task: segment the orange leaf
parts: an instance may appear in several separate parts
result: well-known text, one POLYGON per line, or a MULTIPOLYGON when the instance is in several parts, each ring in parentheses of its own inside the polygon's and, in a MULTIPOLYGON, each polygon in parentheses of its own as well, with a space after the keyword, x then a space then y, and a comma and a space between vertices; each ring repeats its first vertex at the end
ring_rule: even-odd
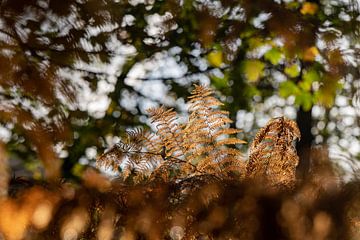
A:
POLYGON ((303 58, 304 61, 314 61, 316 56, 319 55, 319 50, 314 46, 309 48, 308 48, 304 51, 303 58))
POLYGON ((301 11, 300 9, 301 14, 306 15, 306 14, 313 15, 318 11, 318 5, 316 3, 306 2, 302 5, 301 11))

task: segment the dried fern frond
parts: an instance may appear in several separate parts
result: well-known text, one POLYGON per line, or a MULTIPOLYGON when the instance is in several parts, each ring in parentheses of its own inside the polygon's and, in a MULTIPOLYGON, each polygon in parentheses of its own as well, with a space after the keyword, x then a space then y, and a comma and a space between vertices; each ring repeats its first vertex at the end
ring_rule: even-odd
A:
POLYGON ((138 129, 132 130, 127 132, 127 138, 120 142, 98 158, 98 163, 115 169, 121 166, 124 170, 123 175, 128 178, 136 176, 136 180, 143 179, 161 179, 165 181, 172 179, 185 178, 200 174, 209 174, 220 177, 228 176, 230 172, 237 172, 244 176, 245 169, 241 154, 239 150, 229 146, 244 143, 244 141, 230 136, 241 131, 230 127, 231 121, 229 117, 229 112, 219 109, 222 103, 213 96, 213 91, 207 87, 196 85, 194 90, 193 90, 188 102, 189 106, 189 118, 187 124, 179 124, 177 113, 172 109, 167 109, 164 107, 152 108, 148 110, 152 122, 156 127, 156 133, 151 133, 138 129))
POLYGON ((250 154, 247 166, 247 176, 252 178, 255 177, 262 177, 269 181, 270 185, 276 186, 279 185, 292 186, 295 181, 295 171, 299 161, 293 141, 300 138, 300 132, 295 122, 283 117, 270 120, 266 126, 259 130, 250 148, 250 154))
POLYGON ((156 136, 153 134, 138 127, 137 129, 126 131, 126 138, 113 146, 103 154, 97 158, 97 164, 106 168, 110 168, 115 171, 120 171, 124 179, 128 178, 132 174, 137 176, 139 178, 143 178, 146 176, 150 176, 151 172, 162 162, 161 151, 161 147, 156 136))
POLYGON ((185 152, 182 147, 183 137, 182 130, 182 126, 178 124, 177 120, 177 116, 176 112, 172 109, 167 110, 162 106, 158 108, 152 108, 148 110, 150 116, 152 121, 156 126, 157 130, 156 135, 161 139, 161 145, 165 148, 165 157, 174 157, 178 158, 185 157, 185 152))
POLYGON ((116 171, 122 163, 127 152, 129 148, 121 142, 117 144, 116 144, 106 151, 96 159, 97 164, 98 166, 102 166, 106 168, 110 168, 116 171))
MULTIPOLYGON (((238 162, 242 162, 242 156, 240 151, 234 148, 230 148, 224 145, 232 145, 245 143, 245 142, 234 137, 228 137, 231 135, 240 132, 240 130, 230 128, 228 124, 232 122, 229 116, 229 112, 218 109, 223 104, 213 96, 213 91, 206 87, 199 85, 195 85, 195 88, 192 92, 192 96, 189 97, 189 121, 184 130, 185 149, 190 152, 192 156, 196 156, 195 160, 197 160, 198 169, 202 171, 209 171, 213 173, 223 171, 226 165, 222 165, 222 161, 225 159, 231 159, 235 162, 234 166, 239 166, 238 162)), ((239 169, 239 171, 243 171, 243 169, 239 169)))

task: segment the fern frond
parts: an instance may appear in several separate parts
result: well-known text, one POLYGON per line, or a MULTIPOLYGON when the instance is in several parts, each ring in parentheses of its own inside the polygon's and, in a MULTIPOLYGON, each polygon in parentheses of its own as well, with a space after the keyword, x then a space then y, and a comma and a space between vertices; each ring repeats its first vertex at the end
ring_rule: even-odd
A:
POLYGON ((98 157, 96 161, 98 166, 102 166, 106 168, 110 168, 114 170, 117 170, 118 168, 122 163, 126 154, 124 153, 129 150, 129 147, 121 143, 118 144, 116 144, 104 153, 98 157))
POLYGON ((243 144, 247 142, 236 138, 226 138, 221 140, 220 140, 215 143, 215 146, 231 145, 239 144, 243 144))
POLYGON ((250 152, 249 161, 247 165, 247 176, 252 177, 262 177, 269 181, 271 185, 275 186, 278 185, 284 185, 291 186, 295 181, 295 172, 298 162, 298 158, 293 141, 300 138, 300 132, 295 122, 283 117, 271 119, 266 126, 259 130, 250 148, 250 152))
MULTIPOLYGON (((229 135, 236 134, 242 132, 242 131, 238 129, 227 128, 225 129, 221 129, 219 130, 215 133, 214 133, 213 137, 216 138, 222 135, 229 135)), ((246 143, 244 140, 243 143, 246 143)))
POLYGON ((167 181, 171 179, 187 178, 196 175, 211 174, 215 176, 222 177, 228 176, 230 172, 239 172, 244 173, 239 175, 244 175, 245 169, 240 151, 230 145, 242 144, 246 142, 231 136, 241 131, 229 127, 232 121, 229 117, 229 112, 219 109, 222 104, 218 99, 213 96, 213 91, 207 87, 196 85, 194 90, 193 90, 188 102, 189 110, 189 118, 187 123, 183 125, 178 123, 178 117, 175 111, 164 107, 152 108, 148 110, 152 122, 156 128, 155 134, 141 129, 127 131, 127 137, 98 158, 98 163, 116 169, 121 167, 123 179, 131 179, 136 182, 145 180, 160 179, 167 181))
MULTIPOLYGON (((190 111, 189 121, 184 131, 188 137, 186 138, 187 146, 194 146, 194 142, 199 146, 195 148, 188 148, 194 157, 195 155, 198 160, 198 169, 202 171, 208 169, 205 171, 221 171, 221 162, 229 156, 229 152, 225 151, 229 148, 221 148, 225 145, 232 145, 244 143, 242 140, 232 137, 226 136, 238 133, 240 130, 229 128, 228 124, 233 122, 228 116, 229 112, 217 108, 223 104, 213 96, 213 91, 203 86, 195 85, 195 89, 192 91, 192 95, 189 99, 189 113, 190 111), (223 135, 224 139, 217 139, 223 135)), ((237 161, 241 161, 241 152, 234 148, 231 155, 237 161)))
POLYGON ((97 159, 97 164, 106 168, 109 168, 115 171, 119 171, 123 179, 125 180, 132 176, 134 179, 142 179, 149 175, 160 163, 162 159, 161 154, 161 146, 156 136, 153 134, 140 128, 126 131, 126 137, 112 147, 99 157, 97 159))
POLYGON ((162 145, 165 147, 165 151, 166 157, 174 156, 179 157, 185 157, 185 152, 182 145, 183 139, 182 126, 177 123, 177 116, 176 112, 172 109, 167 110, 163 107, 149 109, 148 112, 150 115, 152 122, 156 125, 157 131, 156 133, 162 141, 162 145))

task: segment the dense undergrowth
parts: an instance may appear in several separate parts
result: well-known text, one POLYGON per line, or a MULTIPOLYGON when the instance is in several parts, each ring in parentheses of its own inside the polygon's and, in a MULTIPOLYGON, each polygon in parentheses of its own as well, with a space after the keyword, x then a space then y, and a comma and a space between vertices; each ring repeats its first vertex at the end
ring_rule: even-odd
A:
POLYGON ((175 112, 161 107, 149 111, 156 130, 154 132, 138 129, 128 132, 128 136, 98 158, 98 164, 119 171, 119 176, 112 180, 90 167, 83 174, 81 183, 36 181, 16 177, 9 182, 8 195, 0 199, 0 239, 141 239, 344 239, 359 239, 360 217, 360 189, 358 182, 341 183, 330 164, 325 150, 320 148, 313 149, 311 154, 313 161, 311 171, 305 179, 297 179, 295 174, 298 159, 293 142, 301 136, 295 122, 282 117, 274 119, 258 132, 250 147, 249 160, 244 159, 243 154, 233 145, 244 143, 233 135, 240 131, 229 127, 230 120, 227 112, 219 109, 222 103, 212 96, 212 91, 202 86, 196 86, 188 102, 189 108, 188 120, 180 123, 175 112))

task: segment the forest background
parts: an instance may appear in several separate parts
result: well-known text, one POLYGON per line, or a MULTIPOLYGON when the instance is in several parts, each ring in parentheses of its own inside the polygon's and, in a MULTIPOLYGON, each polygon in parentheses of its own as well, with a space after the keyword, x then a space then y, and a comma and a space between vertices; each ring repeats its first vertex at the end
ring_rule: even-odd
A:
MULTIPOLYGON (((308 1, 276 0, 196 0, 128 0, 2 0, 0 6, 0 239, 42 239, 57 238, 111 239, 113 235, 159 239, 164 236, 175 239, 179 236, 216 236, 221 239, 242 235, 241 239, 260 239, 264 236, 286 236, 290 239, 325 239, 329 236, 340 239, 358 233, 360 217, 356 215, 359 203, 360 118, 360 3, 356 0, 314 0, 308 1), (215 123, 230 129, 221 133, 232 135, 221 143, 236 144, 236 148, 223 148, 220 141, 209 143, 221 147, 218 155, 233 156, 243 152, 243 164, 247 164, 247 175, 251 175, 252 160, 266 158, 282 148, 297 164, 297 157, 292 145, 293 140, 301 137, 296 146, 299 163, 290 188, 280 188, 280 194, 262 184, 249 185, 238 178, 208 185, 218 173, 190 175, 167 182, 159 187, 155 180, 145 187, 120 180, 124 173, 123 165, 117 164, 114 171, 96 166, 96 159, 106 159, 106 149, 127 149, 126 139, 135 140, 147 129, 160 133, 158 124, 177 115, 163 109, 173 108, 182 123, 190 119, 183 133, 190 134, 192 120, 200 125, 202 116, 191 110, 200 107, 219 110, 215 123), (275 148, 267 148, 276 135, 275 148), (191 217, 179 216, 183 210, 191 217), (208 98, 213 89, 216 98, 208 98), (211 103, 197 104, 205 99, 211 103), (256 149, 266 152, 262 156, 256 149), (236 219, 244 220, 240 225, 236 219)), ((174 157, 176 146, 159 146, 155 155, 166 164, 184 160, 186 153, 179 158, 174 157)), ((183 174, 199 168, 190 164, 187 169, 176 165, 172 177, 180 168, 183 174)), ((264 167, 266 174, 282 181, 281 171, 273 174, 264 167)), ((186 140, 177 146, 192 148, 185 142, 192 137, 180 134, 186 140)), ((208 142, 200 142, 200 146, 207 146, 208 142)))
MULTIPOLYGON (((16 1, 1 1, 0 57, 1 113, 0 136, 10 157, 10 164, 15 176, 32 175, 41 179, 44 175, 44 165, 48 177, 61 176, 75 178, 107 148, 117 142, 129 127, 149 124, 146 108, 164 105, 185 113, 185 100, 193 83, 212 85, 233 121, 232 127, 243 129, 238 138, 251 142, 257 130, 273 117, 285 116, 298 122, 302 137, 297 146, 300 157, 299 174, 304 175, 310 168, 309 147, 316 145, 326 146, 330 152, 330 157, 345 178, 352 178, 357 170, 360 150, 359 105, 359 3, 355 1, 130 1, 16 1)), ((247 145, 241 145, 242 150, 246 151, 247 145)))

